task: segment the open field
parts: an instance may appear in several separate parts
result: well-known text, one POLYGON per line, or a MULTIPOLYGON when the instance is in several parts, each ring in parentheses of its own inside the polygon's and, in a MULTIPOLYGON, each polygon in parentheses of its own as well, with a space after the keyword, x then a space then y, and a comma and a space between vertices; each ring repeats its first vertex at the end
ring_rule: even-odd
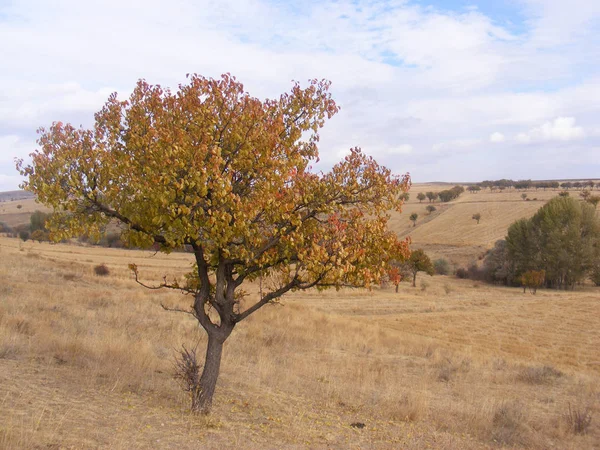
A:
POLYGON ((397 295, 392 288, 298 293, 285 297, 281 305, 269 306, 239 325, 227 342, 214 412, 209 418, 188 415, 187 401, 172 376, 173 349, 204 343, 204 337, 193 320, 182 314, 163 312, 160 303, 185 307, 187 298, 179 293, 146 290, 132 282, 125 266, 136 261, 143 279, 159 281, 163 275, 180 276, 189 264, 189 256, 62 245, 39 244, 0 237, 0 448, 414 448, 470 449, 489 448, 600 448, 600 289, 588 286, 574 292, 539 291, 536 296, 515 289, 486 286, 448 277, 419 276, 418 284, 426 280, 425 290, 403 284, 397 295), (573 434, 568 418, 569 409, 592 414, 587 434, 573 434), (108 277, 93 276, 93 266, 104 261, 112 272, 108 277), (349 426, 357 421, 366 425, 361 429, 349 426))

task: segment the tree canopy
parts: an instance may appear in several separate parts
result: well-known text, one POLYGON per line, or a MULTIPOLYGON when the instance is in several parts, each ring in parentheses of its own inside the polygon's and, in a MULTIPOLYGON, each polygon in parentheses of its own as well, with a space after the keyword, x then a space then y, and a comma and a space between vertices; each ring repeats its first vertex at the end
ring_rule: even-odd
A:
MULTIPOLYGON (((410 186, 409 175, 397 176, 356 147, 327 173, 312 172, 311 163, 318 160, 319 128, 339 110, 329 92, 330 82, 313 80, 304 88, 298 83, 277 99, 261 100, 250 96, 235 78, 227 74, 216 80, 192 74, 175 92, 140 80, 128 100, 119 100, 114 93, 96 115, 93 129, 77 128, 57 121, 48 129, 39 129, 38 150, 31 154, 31 165, 18 160, 17 167, 26 178, 23 187, 37 194, 39 200, 56 211, 46 225, 55 241, 81 235, 98 236, 111 221, 120 222, 123 240, 141 248, 156 244, 164 253, 189 245, 196 261, 185 281, 163 282, 162 287, 178 289, 194 296, 189 311, 208 333, 208 344, 199 398, 193 399, 193 408, 209 411, 218 375, 223 344, 238 322, 288 291, 314 287, 369 286, 380 281, 389 259, 402 260, 409 255, 408 244, 387 229, 388 210, 400 210, 403 195, 410 186), (242 283, 276 272, 280 283, 258 298, 243 298, 242 283)), ((132 265, 137 281, 143 276, 132 265)))

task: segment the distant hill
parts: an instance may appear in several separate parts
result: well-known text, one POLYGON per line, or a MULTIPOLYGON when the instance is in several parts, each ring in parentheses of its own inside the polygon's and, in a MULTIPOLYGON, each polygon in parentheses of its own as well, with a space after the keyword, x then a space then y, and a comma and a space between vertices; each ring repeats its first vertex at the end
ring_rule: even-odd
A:
POLYGON ((30 192, 22 190, 16 190, 10 191, 0 192, 0 202, 20 200, 31 199, 35 198, 34 194, 30 192))

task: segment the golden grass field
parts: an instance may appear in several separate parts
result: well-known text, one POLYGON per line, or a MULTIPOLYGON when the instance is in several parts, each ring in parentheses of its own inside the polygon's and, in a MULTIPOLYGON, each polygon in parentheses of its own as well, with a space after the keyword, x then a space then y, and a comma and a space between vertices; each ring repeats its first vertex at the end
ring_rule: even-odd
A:
MULTIPOLYGON (((162 310, 160 302, 185 308, 190 299, 175 292, 149 291, 132 281, 126 264, 136 262, 143 280, 158 281, 165 275, 179 277, 190 267, 189 254, 170 254, 34 242, 0 237, 0 448, 116 448, 186 448, 485 449, 491 448, 600 449, 600 288, 585 285, 572 292, 541 290, 535 296, 516 288, 497 287, 451 277, 418 275, 417 289, 404 282, 397 294, 392 286, 372 290, 312 291, 291 294, 240 323, 225 345, 225 353, 213 413, 207 417, 190 416, 186 398, 173 378, 173 354, 182 345, 203 347, 204 334, 189 316, 162 310), (591 414, 592 420, 586 434, 574 434, 570 418, 577 412, 591 414), (104 262, 112 272, 106 277, 94 276, 93 267, 104 262), (366 424, 360 429, 349 425, 356 422, 366 424)), ((393 228, 401 234, 410 232, 415 247, 423 246, 462 265, 502 236, 513 219, 533 214, 554 191, 528 193, 540 200, 525 202, 516 193, 467 193, 426 219, 424 203, 411 199, 402 214, 393 218, 393 228), (416 227, 407 219, 412 211, 420 214, 416 227), (479 226, 470 218, 475 211, 483 215, 479 226)), ((19 212, 41 209, 28 199, 19 212)), ((411 196, 415 198, 420 186, 412 187, 411 196)), ((251 297, 257 286, 249 287, 251 297)))

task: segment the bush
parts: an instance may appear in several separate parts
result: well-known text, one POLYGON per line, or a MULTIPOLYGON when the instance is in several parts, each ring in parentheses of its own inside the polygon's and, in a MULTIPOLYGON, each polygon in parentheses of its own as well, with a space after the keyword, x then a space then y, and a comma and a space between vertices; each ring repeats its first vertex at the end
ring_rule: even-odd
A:
POLYGON ((32 232, 30 236, 32 240, 35 240, 41 243, 43 241, 48 241, 49 237, 48 233, 40 229, 36 229, 36 230, 32 232))
POLYGON ((94 267, 94 273, 98 276, 108 276, 110 273, 110 271, 108 267, 104 264, 101 264, 94 267))
POLYGON ((7 224, 3 222, 0 222, 0 233, 6 233, 10 234, 13 233, 13 229, 7 224))
POLYGON ((24 242, 28 240, 30 236, 30 234, 29 232, 25 230, 21 230, 19 233, 19 238, 24 242))
POLYGON ((450 264, 446 259, 442 258, 441 258, 434 261, 434 270, 436 274, 441 275, 447 275, 450 273, 451 269, 450 264))
POLYGON ((436 211, 436 207, 432 205, 428 205, 426 208, 426 209, 429 213, 430 214, 435 211, 436 211))

